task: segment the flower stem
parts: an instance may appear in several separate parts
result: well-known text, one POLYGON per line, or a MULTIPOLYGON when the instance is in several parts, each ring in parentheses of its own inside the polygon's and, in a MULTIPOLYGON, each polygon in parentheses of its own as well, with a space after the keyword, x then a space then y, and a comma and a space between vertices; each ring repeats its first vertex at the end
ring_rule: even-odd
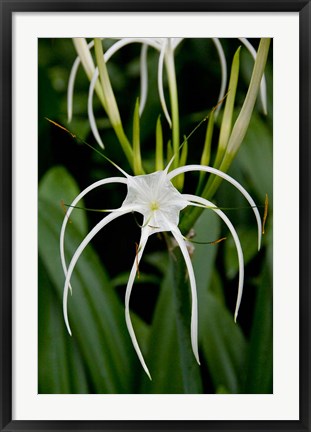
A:
MULTIPOLYGON (((261 80, 264 72, 269 50, 270 42, 270 38, 263 38, 260 42, 257 56, 253 70, 249 87, 242 107, 238 117, 233 127, 222 162, 219 168, 222 172, 227 172, 237 153, 242 143, 250 123, 251 118, 256 100, 260 87, 261 80)), ((203 211, 201 208, 198 207, 191 209, 191 212, 185 214, 180 223, 180 229, 183 234, 187 234, 203 211)), ((222 179, 211 176, 208 181, 203 191, 201 196, 206 199, 211 199, 221 183, 222 179)))
POLYGON ((110 81, 108 72, 104 57, 101 38, 94 38, 94 44, 96 60, 99 71, 100 80, 103 91, 105 101, 104 106, 105 111, 106 111, 112 126, 117 136, 125 155, 129 162, 131 167, 133 167, 133 151, 130 143, 124 131, 116 100, 113 91, 110 81))
POLYGON ((173 149, 175 157, 173 164, 174 168, 179 166, 179 118, 178 95, 176 78, 173 49, 171 43, 170 38, 168 41, 168 45, 165 57, 165 61, 166 65, 168 80, 171 107, 172 121, 172 139, 173 149))

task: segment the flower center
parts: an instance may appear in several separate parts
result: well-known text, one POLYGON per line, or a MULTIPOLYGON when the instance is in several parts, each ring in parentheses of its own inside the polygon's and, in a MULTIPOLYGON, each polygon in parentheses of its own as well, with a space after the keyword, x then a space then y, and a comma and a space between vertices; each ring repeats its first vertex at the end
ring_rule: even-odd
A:
POLYGON ((158 202, 157 201, 153 201, 150 203, 150 207, 151 211, 153 211, 158 210, 160 206, 158 202))

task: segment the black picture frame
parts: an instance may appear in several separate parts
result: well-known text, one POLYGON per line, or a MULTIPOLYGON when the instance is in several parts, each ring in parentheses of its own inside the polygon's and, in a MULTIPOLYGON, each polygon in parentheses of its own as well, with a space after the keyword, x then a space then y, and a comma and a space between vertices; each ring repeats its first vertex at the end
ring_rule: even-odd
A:
POLYGON ((311 9, 310 1, 292 0, 204 0, 200 1, 180 0, 160 0, 156 1, 132 0, 53 1, 35 0, 0 0, 1 27, 1 85, 0 89, 1 119, 0 127, 1 135, 0 152, 1 174, 1 225, 1 251, 0 268, 1 282, 0 297, 1 319, 0 345, 1 353, 0 395, 1 410, 0 417, 1 431, 16 431, 20 430, 35 431, 56 431, 141 430, 204 430, 213 431, 248 430, 265 431, 286 430, 311 431, 310 416, 311 412, 310 389, 311 380, 310 369, 310 315, 311 311, 310 294, 310 147, 310 96, 311 92, 310 81, 311 74, 310 37, 311 9), (12 17, 14 12, 85 12, 83 11, 149 12, 299 12, 300 40, 300 164, 300 225, 299 229, 300 247, 300 411, 300 419, 296 421, 53 421, 12 421, 12 251, 12 166, 12 17))

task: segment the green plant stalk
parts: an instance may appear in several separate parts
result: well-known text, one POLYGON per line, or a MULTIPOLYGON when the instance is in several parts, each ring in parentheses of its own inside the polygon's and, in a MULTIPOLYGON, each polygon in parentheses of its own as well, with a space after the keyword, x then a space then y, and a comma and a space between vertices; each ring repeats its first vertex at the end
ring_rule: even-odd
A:
MULTIPOLYGON (((91 81, 95 70, 95 66, 86 41, 85 38, 73 38, 73 43, 77 53, 79 57, 86 74, 89 80, 91 81)), ((105 108, 105 99, 102 88, 98 80, 95 85, 95 90, 98 97, 105 108)))
POLYGON ((220 130, 218 146, 216 157, 213 165, 216 169, 220 166, 226 151, 230 135, 232 129, 232 125, 234 106, 237 87, 238 81, 240 61, 240 53, 241 47, 239 47, 234 56, 232 64, 227 98, 226 99, 225 107, 220 130))
POLYGON ((139 99, 137 99, 135 106, 134 114, 133 119, 133 170, 135 175, 140 175, 144 174, 144 171, 142 167, 141 153, 140 146, 140 126, 139 105, 139 99))
POLYGON ((163 170, 164 166, 163 159, 163 134, 160 116, 159 116, 157 121, 156 128, 156 149, 155 166, 155 170, 158 171, 163 170))
POLYGON ((104 56, 101 39, 95 37, 94 41, 95 55, 99 72, 100 79, 103 92, 105 100, 104 108, 106 111, 113 128, 117 136, 123 151, 131 167, 133 168, 133 151, 130 143, 123 129, 122 123, 119 112, 117 104, 110 81, 108 71, 104 60, 104 56))
POLYGON ((172 121, 172 141, 175 158, 173 162, 173 167, 179 167, 179 147, 180 143, 179 130, 179 117, 178 96, 176 76, 175 69, 174 58, 174 54, 171 46, 171 42, 169 39, 167 51, 165 55, 165 61, 168 79, 169 92, 170 96, 171 109, 172 121))
MULTIPOLYGON (((260 83, 264 72, 270 45, 270 38, 262 38, 260 43, 248 91, 239 115, 234 125, 223 160, 219 168, 222 172, 227 172, 239 149, 247 131, 260 86, 260 83)), ((185 214, 181 221, 180 226, 182 233, 186 235, 194 224, 202 212, 201 208, 197 207, 190 210, 190 212, 185 214)), ((202 198, 211 199, 221 183, 221 179, 211 177, 207 183, 202 193, 202 198)))
MULTIPOLYGON (((188 153, 188 141, 186 136, 184 136, 184 139, 181 152, 180 159, 180 166, 182 166, 186 165, 188 153)), ((180 190, 182 190, 184 185, 184 183, 185 173, 181 174, 177 177, 178 181, 177 182, 178 185, 180 190)))
POLYGON ((174 154, 173 151, 172 144, 171 140, 168 140, 167 147, 167 162, 169 162, 172 158, 174 154))
MULTIPOLYGON (((200 164, 203 165, 209 165, 211 153, 211 147, 213 134, 214 126, 214 110, 212 110, 208 120, 208 124, 207 126, 205 140, 202 154, 200 164)), ((203 183, 206 176, 206 173, 202 172, 200 172, 199 183, 197 189, 197 195, 201 191, 203 187, 203 183)))
MULTIPOLYGON (((223 159, 218 169, 224 172, 227 172, 239 149, 247 132, 259 90, 266 63, 269 50, 270 42, 270 38, 261 39, 251 79, 249 87, 242 107, 238 117, 233 127, 223 159)), ((210 183, 206 187, 203 193, 207 196, 213 196, 221 183, 218 178, 211 178, 210 183)))

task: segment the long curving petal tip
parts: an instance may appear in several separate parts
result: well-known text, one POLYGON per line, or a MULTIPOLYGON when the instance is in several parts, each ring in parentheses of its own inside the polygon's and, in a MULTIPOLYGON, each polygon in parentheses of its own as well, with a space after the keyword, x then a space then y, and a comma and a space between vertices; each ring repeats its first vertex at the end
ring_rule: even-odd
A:
POLYGON ((64 292, 63 301, 63 314, 66 327, 68 332, 71 337, 72 335, 72 334, 68 318, 67 301, 67 294, 68 293, 64 292))
MULTIPOLYGON (((224 98, 227 82, 227 66, 225 54, 219 38, 212 38, 213 43, 214 42, 219 58, 221 69, 221 84, 218 99, 220 101, 224 98)), ((215 114, 215 119, 217 119, 217 117, 221 108, 222 104, 220 102, 216 109, 215 114)))
POLYGON ((260 250, 261 246, 262 235, 260 232, 258 239, 258 252, 260 250))
POLYGON ((67 304, 68 294, 71 276, 78 260, 84 249, 98 232, 112 221, 117 218, 121 216, 130 212, 130 210, 122 210, 124 211, 119 210, 115 213, 111 213, 105 217, 91 230, 80 244, 76 250, 65 273, 66 274, 66 278, 64 286, 63 297, 63 314, 65 323, 69 334, 72 335, 69 323, 68 316, 68 311, 67 304))
POLYGON ((198 364, 200 365, 199 355, 198 350, 198 306, 197 297, 196 284, 193 267, 191 261, 187 247, 182 235, 179 229, 177 227, 171 231, 176 241, 179 246, 185 262, 189 278, 190 284, 192 302, 191 309, 191 344, 193 353, 198 364))
POLYGON ((134 282, 137 272, 137 268, 141 258, 147 242, 149 235, 149 229, 144 230, 143 228, 141 235, 140 244, 139 242, 138 252, 135 258, 128 281, 125 294, 125 319, 127 328, 134 348, 141 364, 145 372, 150 380, 152 380, 149 370, 146 364, 138 343, 134 330, 130 315, 130 307, 129 309, 130 298, 134 282))
POLYGON ((198 353, 194 353, 194 355, 198 365, 201 366, 200 359, 199 358, 199 354, 198 353))
POLYGON ((93 110, 93 101, 95 86, 99 75, 98 68, 96 67, 90 83, 88 97, 87 110, 88 108, 88 116, 91 129, 94 137, 97 142, 102 149, 106 148, 105 147, 100 136, 96 123, 96 122, 93 110))
POLYGON ((162 108, 170 128, 172 128, 172 121, 170 115, 169 115, 166 103, 164 94, 163 79, 163 68, 164 60, 166 49, 166 45, 165 42, 161 48, 158 64, 158 91, 162 108))
POLYGON ((236 247, 238 257, 239 269, 239 273, 238 292, 235 309, 234 320, 236 322, 237 317, 242 297, 243 292, 244 278, 244 260, 242 248, 236 231, 234 227, 229 219, 222 210, 214 207, 212 202, 204 198, 189 194, 183 194, 183 197, 192 205, 201 205, 211 209, 224 221, 231 233, 233 237, 236 247))
POLYGON ((139 114, 141 118, 142 113, 143 113, 147 98, 148 82, 148 75, 147 54, 148 46, 147 44, 143 44, 141 50, 140 62, 141 82, 141 88, 140 101, 139 114))

